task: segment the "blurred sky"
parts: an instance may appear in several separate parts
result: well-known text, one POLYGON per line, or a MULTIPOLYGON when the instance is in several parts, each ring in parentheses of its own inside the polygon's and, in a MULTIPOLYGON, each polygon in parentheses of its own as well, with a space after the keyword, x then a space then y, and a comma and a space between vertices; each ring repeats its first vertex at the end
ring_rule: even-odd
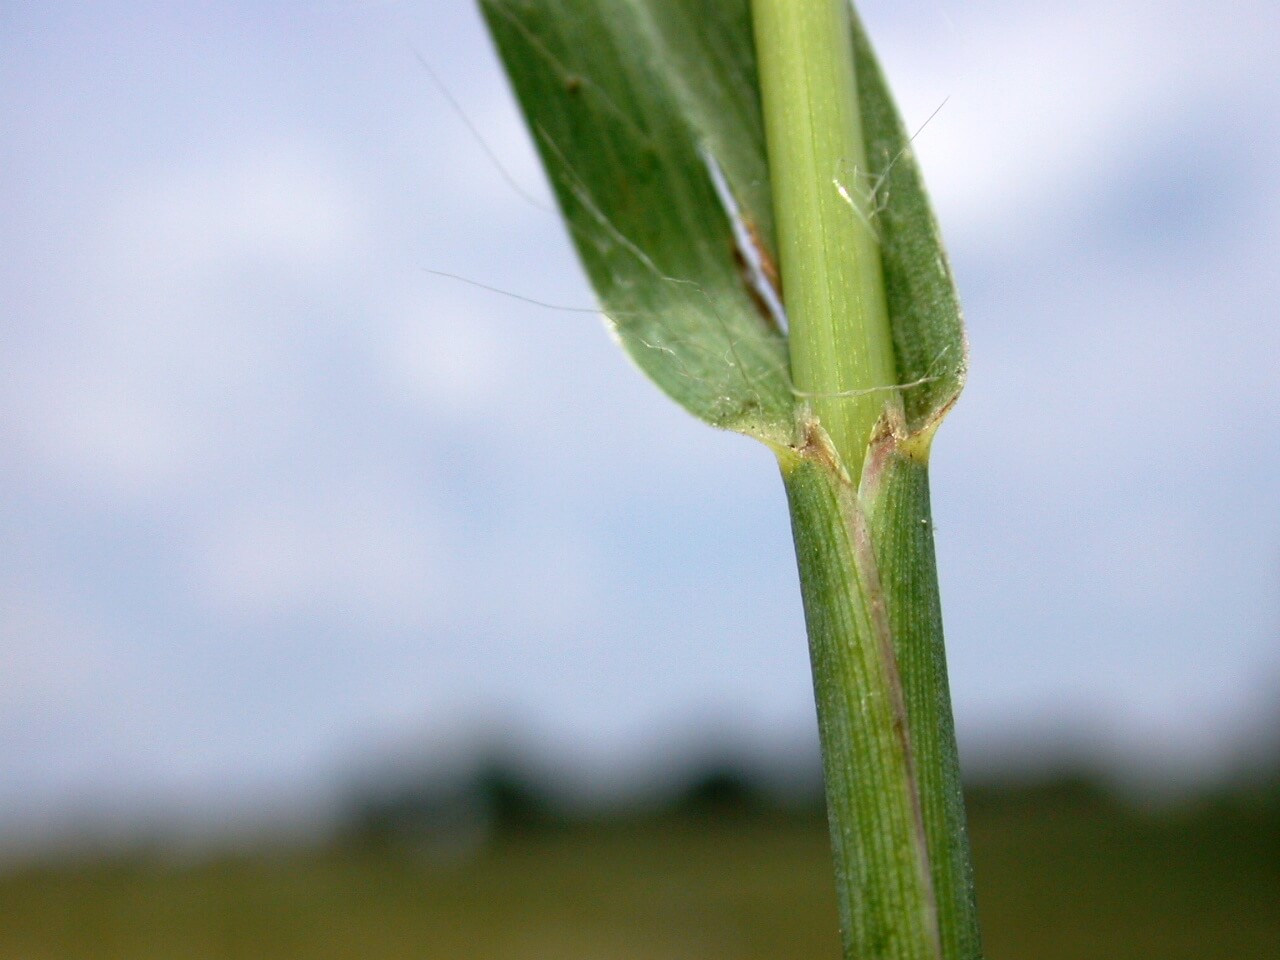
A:
MULTIPOLYGON (((420 51, 514 181, 548 203, 542 175, 476 12, 468 2, 335 3, 3 3, 0 12, 0 735, 0 819, 27 828, 94 807, 165 814, 285 806, 323 791, 342 770, 384 750, 456 757, 487 737, 506 738, 577 781, 603 790, 650 776, 665 757, 704 742, 772 755, 812 752, 814 735, 807 657, 783 492, 766 450, 697 424, 649 387, 589 315, 543 309, 425 272, 448 271, 528 297, 581 308, 592 301, 556 217, 512 189, 416 58, 420 51)), ((1280 468, 1279 90, 1274 67, 1280 16, 1274 3, 867 1, 862 8, 913 129, 946 102, 916 141, 956 268, 973 344, 970 387, 934 447, 935 509, 954 698, 965 756, 1080 744, 1118 767, 1216 773, 1280 701, 1280 526, 1275 479, 1280 468)))

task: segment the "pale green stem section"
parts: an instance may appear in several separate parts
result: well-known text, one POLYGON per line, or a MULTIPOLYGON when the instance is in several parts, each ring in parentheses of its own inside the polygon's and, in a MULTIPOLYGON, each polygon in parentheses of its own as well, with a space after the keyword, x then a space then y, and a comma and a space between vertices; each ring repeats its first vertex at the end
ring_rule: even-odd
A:
POLYGON ((896 366, 883 285, 879 246, 874 227, 874 187, 868 172, 858 103, 848 0, 754 0, 752 5, 785 307, 788 314, 791 371, 800 399, 808 401, 856 485, 869 437, 886 404, 898 404, 896 366))

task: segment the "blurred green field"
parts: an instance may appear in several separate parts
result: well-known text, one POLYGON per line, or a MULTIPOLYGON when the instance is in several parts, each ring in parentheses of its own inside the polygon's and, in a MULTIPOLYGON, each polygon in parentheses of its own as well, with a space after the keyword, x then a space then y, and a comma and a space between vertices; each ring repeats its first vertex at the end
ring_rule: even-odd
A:
MULTIPOLYGON (((474 958, 478 960, 772 960, 839 956, 825 827, 817 817, 774 814, 687 815, 507 832, 473 856, 444 863, 397 845, 363 843, 189 862, 145 856, 14 868, 0 876, 0 957, 4 960, 272 958, 474 958)), ((1219 805, 1143 814, 1068 784, 1050 789, 977 792, 970 802, 980 904, 989 960, 1115 960, 1280 959, 1280 837, 1274 805, 1219 805)))

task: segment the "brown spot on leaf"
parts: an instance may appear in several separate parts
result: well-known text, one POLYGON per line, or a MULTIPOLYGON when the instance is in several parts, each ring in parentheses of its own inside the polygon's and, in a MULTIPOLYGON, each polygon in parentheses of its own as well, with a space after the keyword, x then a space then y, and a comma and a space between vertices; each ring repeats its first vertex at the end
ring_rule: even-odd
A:
POLYGON ((776 331, 781 332, 778 322, 770 305, 760 290, 751 266, 739 246, 735 243, 733 247, 732 255, 740 276, 756 310, 769 324, 776 331))
POLYGON ((759 261, 761 271, 767 281, 777 294, 780 301, 782 300, 782 286, 780 273, 777 265, 763 241, 756 225, 752 220, 744 218, 743 222, 759 261))

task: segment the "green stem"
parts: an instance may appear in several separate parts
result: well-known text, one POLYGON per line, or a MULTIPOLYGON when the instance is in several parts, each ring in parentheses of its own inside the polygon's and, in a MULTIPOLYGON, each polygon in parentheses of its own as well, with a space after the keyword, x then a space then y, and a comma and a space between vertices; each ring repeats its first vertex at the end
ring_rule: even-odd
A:
POLYGON ((821 428, 811 424, 808 441, 780 459, 790 505, 810 645, 842 930, 847 960, 979 960, 982 956, 959 770, 947 679, 931 526, 927 470, 921 446, 886 434, 873 443, 860 489, 855 492, 836 464, 821 428))
POLYGON ((847 960, 939 960, 942 956, 936 906, 901 679, 886 610, 886 593, 871 546, 871 532, 856 497, 830 456, 823 456, 823 433, 798 457, 781 461, 791 512, 811 654, 844 953, 847 960))
POLYGON ((910 437, 901 397, 884 281, 874 189, 865 155, 850 12, 846 0, 752 0, 752 6, 792 369, 798 400, 800 442, 780 455, 791 511, 811 652, 845 955, 848 960, 979 960, 981 953, 943 648, 928 499, 927 456, 933 421, 910 437))
POLYGON ((856 485, 870 434, 888 405, 899 404, 893 342, 886 306, 878 239, 872 224, 874 205, 856 88, 849 7, 846 0, 753 0, 753 14, 783 287, 788 318, 791 371, 800 399, 808 401, 856 485))

